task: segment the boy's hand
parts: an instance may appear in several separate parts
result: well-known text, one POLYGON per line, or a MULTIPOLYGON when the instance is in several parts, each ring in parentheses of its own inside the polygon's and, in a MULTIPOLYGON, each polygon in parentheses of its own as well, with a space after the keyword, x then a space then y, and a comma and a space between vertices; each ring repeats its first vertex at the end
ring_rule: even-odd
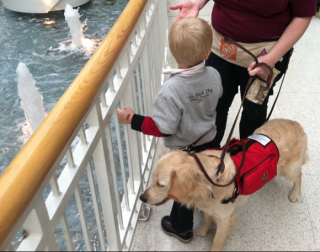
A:
POLYGON ((130 107, 126 106, 125 105, 125 109, 117 108, 118 119, 120 123, 127 124, 131 124, 132 118, 134 114, 134 112, 130 107))

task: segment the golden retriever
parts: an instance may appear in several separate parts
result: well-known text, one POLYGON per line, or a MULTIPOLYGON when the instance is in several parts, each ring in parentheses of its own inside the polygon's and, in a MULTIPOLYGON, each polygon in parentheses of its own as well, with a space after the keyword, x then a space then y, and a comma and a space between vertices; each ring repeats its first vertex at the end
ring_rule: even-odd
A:
MULTIPOLYGON (((204 222, 195 232, 197 236, 206 236, 211 226, 213 219, 217 225, 216 235, 213 240, 212 251, 222 250, 232 226, 237 225, 237 214, 235 207, 244 203, 248 196, 240 195, 234 203, 221 204, 221 200, 230 198, 233 193, 234 188, 234 184, 224 187, 216 187, 211 184, 200 169, 194 158, 186 152, 178 150, 174 150, 162 156, 157 164, 153 173, 153 180, 146 190, 140 197, 143 202, 154 205, 161 205, 172 199, 189 207, 196 207, 204 212, 204 222)), ((280 153, 280 157, 277 165, 278 173, 282 175, 288 180, 294 182, 293 188, 289 194, 289 201, 294 202, 300 201, 301 195, 301 167, 308 161, 307 142, 307 137, 303 129, 300 124, 294 121, 282 119, 275 119, 265 123, 262 127, 258 128, 254 133, 267 135, 274 141, 278 148, 280 153)), ((227 184, 234 176, 236 172, 234 163, 229 154, 227 153, 224 160, 225 164, 225 171, 217 176, 217 169, 220 159, 207 157, 211 155, 221 156, 222 151, 216 150, 207 150, 197 154, 208 174, 215 183, 222 184, 227 184)))

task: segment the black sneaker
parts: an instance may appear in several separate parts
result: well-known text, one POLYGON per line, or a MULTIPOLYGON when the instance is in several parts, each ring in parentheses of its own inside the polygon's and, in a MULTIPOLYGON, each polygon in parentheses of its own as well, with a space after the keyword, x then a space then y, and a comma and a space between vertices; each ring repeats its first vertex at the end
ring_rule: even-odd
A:
POLYGON ((171 222, 170 216, 164 216, 161 221, 161 227, 164 233, 168 234, 167 235, 176 237, 178 240, 184 243, 189 243, 193 238, 194 237, 193 232, 192 230, 186 230, 188 231, 177 233, 179 232, 174 231, 172 227, 171 222))

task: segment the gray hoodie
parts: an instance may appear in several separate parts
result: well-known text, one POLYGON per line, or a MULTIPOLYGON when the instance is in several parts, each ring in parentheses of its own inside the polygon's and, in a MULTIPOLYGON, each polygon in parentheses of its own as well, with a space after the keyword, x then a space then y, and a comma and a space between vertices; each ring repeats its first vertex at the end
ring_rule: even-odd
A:
POLYGON ((165 146, 172 149, 181 148, 193 143, 201 137, 196 146, 204 144, 213 140, 216 134, 216 127, 215 123, 216 117, 216 107, 219 99, 222 95, 223 91, 222 87, 220 74, 213 67, 205 67, 203 71, 189 76, 181 75, 173 75, 166 81, 160 89, 159 93, 153 107, 152 118, 162 134, 170 134, 171 136, 164 138, 165 146))

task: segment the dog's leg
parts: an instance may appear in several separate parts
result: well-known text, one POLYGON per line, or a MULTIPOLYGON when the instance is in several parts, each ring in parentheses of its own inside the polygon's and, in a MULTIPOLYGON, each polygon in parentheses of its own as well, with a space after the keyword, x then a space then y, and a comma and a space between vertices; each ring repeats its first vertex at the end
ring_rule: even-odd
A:
POLYGON ((209 230, 211 226, 213 219, 211 216, 206 213, 204 213, 204 220, 202 224, 196 231, 196 236, 203 237, 207 236, 209 230))
POLYGON ((237 213, 235 209, 232 214, 226 218, 216 220, 217 224, 217 228, 215 236, 213 240, 213 244, 211 250, 212 251, 221 251, 226 241, 227 241, 228 235, 232 226, 236 226, 237 224, 237 213))
POLYGON ((292 189, 289 194, 289 200, 293 203, 294 203, 300 200, 301 198, 301 180, 302 174, 300 171, 300 175, 299 175, 293 180, 294 182, 294 184, 292 189))
POLYGON ((301 199, 301 183, 302 171, 301 173, 302 163, 300 162, 298 163, 291 165, 288 166, 283 169, 281 169, 283 172, 284 177, 289 181, 293 181, 294 183, 293 187, 288 196, 289 199, 293 204, 301 199))

